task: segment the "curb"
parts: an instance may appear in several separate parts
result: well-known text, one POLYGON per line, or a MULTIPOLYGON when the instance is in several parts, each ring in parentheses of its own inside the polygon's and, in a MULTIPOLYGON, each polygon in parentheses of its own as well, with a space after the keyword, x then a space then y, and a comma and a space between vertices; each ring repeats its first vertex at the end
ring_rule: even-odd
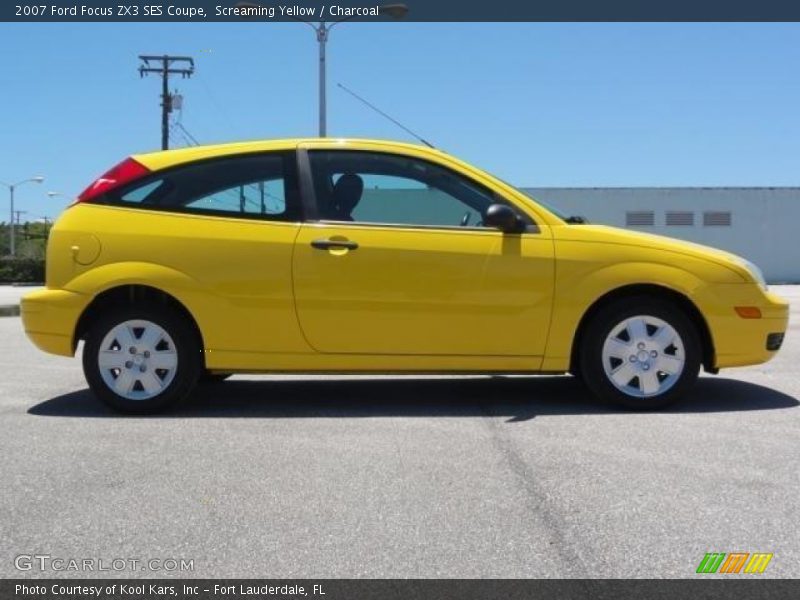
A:
POLYGON ((11 317, 20 315, 20 305, 0 305, 0 317, 11 317))

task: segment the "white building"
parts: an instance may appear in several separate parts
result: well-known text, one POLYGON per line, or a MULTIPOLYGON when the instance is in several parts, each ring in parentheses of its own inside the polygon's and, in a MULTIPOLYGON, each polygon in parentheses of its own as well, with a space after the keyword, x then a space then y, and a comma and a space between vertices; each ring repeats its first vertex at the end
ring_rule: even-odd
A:
POLYGON ((762 269, 769 283, 800 283, 800 188, 793 187, 771 188, 686 188, 524 188, 525 192, 568 215, 582 215, 592 222, 624 227, 693 241, 731 251, 752 261, 762 269))

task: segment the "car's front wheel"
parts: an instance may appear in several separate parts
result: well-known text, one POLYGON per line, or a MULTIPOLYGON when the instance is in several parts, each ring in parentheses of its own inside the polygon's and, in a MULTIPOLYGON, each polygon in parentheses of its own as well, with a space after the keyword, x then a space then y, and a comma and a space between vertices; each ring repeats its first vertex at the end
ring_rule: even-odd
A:
POLYGON ((202 352, 195 332, 185 317, 176 311, 161 307, 157 309, 120 308, 105 313, 94 322, 87 334, 83 351, 83 368, 88 384, 97 397, 116 410, 132 413, 148 413, 158 411, 189 395, 195 386, 202 371, 202 352))
POLYGON ((579 366, 583 382, 600 398, 634 409, 652 409, 664 407, 679 399, 694 383, 698 375, 701 362, 701 345, 695 326, 682 310, 669 302, 653 297, 632 297, 604 307, 593 318, 583 335, 580 349, 579 366))

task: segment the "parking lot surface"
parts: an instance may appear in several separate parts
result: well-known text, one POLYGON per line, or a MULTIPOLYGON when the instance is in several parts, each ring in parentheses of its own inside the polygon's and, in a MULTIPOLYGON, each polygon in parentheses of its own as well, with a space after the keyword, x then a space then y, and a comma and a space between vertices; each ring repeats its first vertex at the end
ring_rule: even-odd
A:
POLYGON ((629 413, 598 404, 570 377, 406 377, 400 378, 237 376, 225 384, 201 390, 195 399, 170 415, 138 418, 115 415, 98 404, 87 391, 78 360, 43 355, 26 340, 18 317, 0 318, 0 450, 3 464, 0 491, 0 576, 369 577, 691 577, 706 552, 766 552, 775 554, 763 577, 800 577, 800 318, 800 287, 775 286, 775 291, 793 300, 792 321, 783 351, 771 363, 702 377, 689 399, 662 413, 629 413), (15 556, 38 553, 60 558, 193 560, 192 573, 157 570, 83 573, 15 569, 15 556))
POLYGON ((32 291, 40 289, 42 287, 38 285, 24 286, 0 285, 0 306, 9 306, 18 304, 22 296, 32 291))

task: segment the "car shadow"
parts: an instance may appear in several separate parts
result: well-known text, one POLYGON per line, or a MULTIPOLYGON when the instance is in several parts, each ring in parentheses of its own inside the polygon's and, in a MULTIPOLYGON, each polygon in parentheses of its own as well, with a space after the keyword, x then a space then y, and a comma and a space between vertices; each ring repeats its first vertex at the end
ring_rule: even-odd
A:
MULTIPOLYGON (((564 376, 498 377, 352 379, 264 380, 235 379, 214 385, 200 387, 190 399, 167 413, 148 418, 343 418, 369 417, 508 417, 507 422, 522 422, 544 415, 612 414, 626 412, 618 407, 599 403, 575 378, 564 376)), ((791 408, 800 405, 796 398, 764 386, 727 378, 702 377, 684 400, 661 412, 672 413, 693 413, 747 411, 791 408)), ((30 415, 57 417, 122 417, 98 402, 87 388, 45 400, 27 410, 30 415)))

